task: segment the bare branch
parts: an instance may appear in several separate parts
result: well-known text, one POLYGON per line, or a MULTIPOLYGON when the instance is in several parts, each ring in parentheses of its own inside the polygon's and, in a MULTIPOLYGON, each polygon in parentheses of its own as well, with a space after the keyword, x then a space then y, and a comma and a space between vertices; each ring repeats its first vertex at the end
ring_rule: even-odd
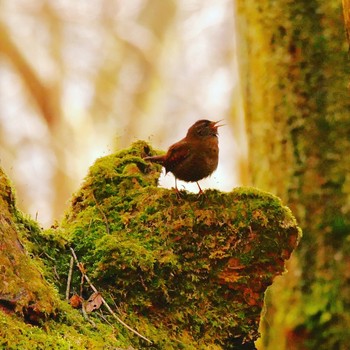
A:
POLYGON ((66 300, 69 300, 70 288, 72 276, 74 263, 74 260, 73 255, 70 260, 70 264, 68 276, 67 280, 66 295, 66 300))
POLYGON ((55 100, 52 89, 45 85, 33 68, 27 61, 11 38, 11 36, 4 24, 0 22, 0 54, 7 56, 14 67, 17 71, 28 91, 40 110, 50 129, 59 119, 59 109, 55 100))

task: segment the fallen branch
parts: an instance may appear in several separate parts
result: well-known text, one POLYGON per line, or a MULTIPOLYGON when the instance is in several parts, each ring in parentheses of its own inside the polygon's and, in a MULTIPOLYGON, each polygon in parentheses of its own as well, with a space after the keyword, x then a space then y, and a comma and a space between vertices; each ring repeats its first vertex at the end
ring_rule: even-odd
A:
MULTIPOLYGON (((152 341, 145 337, 129 326, 118 317, 110 307, 108 304, 101 295, 101 300, 102 302, 113 317, 120 323, 129 330, 135 334, 139 337, 145 340, 150 343, 152 343, 152 341)), ((83 277, 87 282, 95 293, 99 293, 97 289, 95 287, 91 282, 89 278, 85 273, 85 269, 81 268, 82 265, 80 263, 75 253, 74 249, 70 247, 71 252, 74 259, 78 267, 81 272, 83 277)))
POLYGON ((69 271, 67 280, 66 295, 66 300, 69 300, 70 288, 72 276, 74 263, 74 259, 72 256, 70 260, 70 264, 69 271))

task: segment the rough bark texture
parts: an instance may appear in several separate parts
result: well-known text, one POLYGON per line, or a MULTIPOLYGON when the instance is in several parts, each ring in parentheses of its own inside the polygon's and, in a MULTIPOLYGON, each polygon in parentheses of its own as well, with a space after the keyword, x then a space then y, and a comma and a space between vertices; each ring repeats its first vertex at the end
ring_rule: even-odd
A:
POLYGON ((349 46, 349 53, 350 51, 350 0, 344 0, 342 1, 343 5, 343 10, 345 26, 347 37, 348 42, 349 46))
POLYGON ((293 270, 289 277, 276 284, 268 311, 265 332, 265 349, 347 349, 350 339, 348 310, 350 302, 349 279, 350 223, 349 219, 350 171, 350 121, 350 104, 348 83, 350 73, 341 4, 337 1, 299 1, 269 2, 238 1, 239 54, 241 58, 242 86, 249 129, 251 165, 254 185, 279 195, 292 208, 303 228, 304 237, 298 253, 298 259, 293 262, 293 270))
MULTIPOLYGON (((145 162, 141 157, 153 152, 147 143, 137 142, 129 149, 97 160, 92 167, 81 188, 73 198, 72 206, 62 224, 45 232, 36 229, 26 233, 33 256, 40 256, 44 262, 47 277, 64 295, 69 267, 70 255, 69 247, 73 247, 93 283, 112 306, 118 304, 118 315, 128 324, 152 341, 151 345, 119 326, 116 337, 112 327, 104 326, 105 333, 110 329, 111 335, 100 343, 107 348, 113 341, 139 348, 161 349, 231 349, 254 348, 254 342, 259 336, 258 329, 260 317, 264 302, 264 292, 276 276, 284 273, 286 261, 297 244, 301 234, 291 213, 278 198, 253 188, 238 188, 229 193, 207 190, 204 196, 182 192, 180 199, 173 191, 156 187, 160 169, 158 165, 145 162)), ((80 272, 74 271, 71 290, 80 293, 81 285, 80 272)), ((80 342, 97 341, 99 335, 91 331, 87 336, 80 335, 80 342)), ((82 287, 82 295, 86 300, 92 292, 88 284, 82 287)), ((73 331, 78 333, 76 325, 67 336, 73 348, 77 346, 69 336, 73 331)), ((66 315, 66 309, 59 304, 56 314, 66 315)), ((48 337, 55 337, 48 325, 48 337)), ((8 317, 1 310, 2 319, 8 317)), ((57 337, 61 343, 67 338, 57 337)), ((9 334, 0 339, 5 342, 9 334)), ((21 322, 18 314, 15 322, 21 322)), ((98 321, 98 327, 104 327, 98 321)), ((55 327, 63 327, 63 323, 55 327)))

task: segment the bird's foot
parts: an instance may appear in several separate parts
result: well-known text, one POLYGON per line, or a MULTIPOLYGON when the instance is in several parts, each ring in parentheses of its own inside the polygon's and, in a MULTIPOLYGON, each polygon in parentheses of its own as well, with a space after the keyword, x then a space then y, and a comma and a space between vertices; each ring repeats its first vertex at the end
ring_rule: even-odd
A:
POLYGON ((175 192, 176 197, 178 198, 176 199, 181 199, 182 197, 182 195, 180 191, 177 187, 178 186, 172 188, 173 192, 175 192))

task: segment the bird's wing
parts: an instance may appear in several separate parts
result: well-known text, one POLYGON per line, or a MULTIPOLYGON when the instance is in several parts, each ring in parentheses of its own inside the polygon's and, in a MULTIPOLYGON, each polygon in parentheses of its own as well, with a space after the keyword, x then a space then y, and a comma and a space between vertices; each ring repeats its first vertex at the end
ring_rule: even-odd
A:
POLYGON ((180 141, 180 142, 173 144, 169 149, 167 153, 165 162, 164 163, 167 172, 172 170, 173 169, 179 164, 189 157, 190 153, 190 149, 188 143, 184 141, 180 141))

